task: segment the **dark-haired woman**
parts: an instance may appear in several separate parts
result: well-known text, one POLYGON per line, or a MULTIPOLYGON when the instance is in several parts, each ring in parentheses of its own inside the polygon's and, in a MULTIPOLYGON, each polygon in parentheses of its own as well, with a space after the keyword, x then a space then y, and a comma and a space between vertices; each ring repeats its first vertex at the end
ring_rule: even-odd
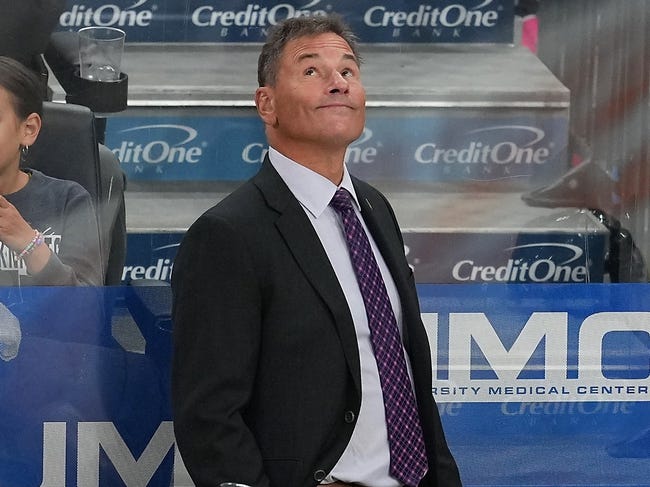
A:
POLYGON ((19 62, 7 57, 0 58, 0 285, 102 285, 102 273, 97 218, 89 193, 77 183, 53 178, 35 170, 21 167, 21 162, 38 136, 41 127, 42 93, 38 78, 19 62))

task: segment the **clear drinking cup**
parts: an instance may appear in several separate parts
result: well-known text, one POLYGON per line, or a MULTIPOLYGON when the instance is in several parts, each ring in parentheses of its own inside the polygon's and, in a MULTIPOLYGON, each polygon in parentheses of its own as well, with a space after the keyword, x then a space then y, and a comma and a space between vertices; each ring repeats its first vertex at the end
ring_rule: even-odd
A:
POLYGON ((124 50, 125 31, 111 27, 87 27, 78 31, 79 45, 80 77, 91 81, 110 82, 120 81, 122 55, 124 50))

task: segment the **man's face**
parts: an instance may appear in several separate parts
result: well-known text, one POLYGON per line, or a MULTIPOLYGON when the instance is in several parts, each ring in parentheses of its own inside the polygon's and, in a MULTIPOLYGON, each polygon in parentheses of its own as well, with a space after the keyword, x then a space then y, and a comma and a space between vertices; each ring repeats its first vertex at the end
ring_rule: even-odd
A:
POLYGON ((332 32, 315 36, 293 39, 287 43, 281 57, 275 85, 259 88, 256 97, 258 110, 266 125, 270 144, 287 155, 293 156, 292 151, 299 151, 319 147, 340 151, 361 135, 365 122, 365 92, 360 77, 360 71, 352 50, 344 39, 332 32))

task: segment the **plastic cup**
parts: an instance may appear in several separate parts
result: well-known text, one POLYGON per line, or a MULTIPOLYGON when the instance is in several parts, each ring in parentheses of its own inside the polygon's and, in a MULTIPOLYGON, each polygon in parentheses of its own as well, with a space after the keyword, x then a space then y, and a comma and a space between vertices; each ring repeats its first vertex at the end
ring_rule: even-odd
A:
POLYGON ((125 32, 119 29, 110 27, 87 27, 78 31, 79 45, 80 77, 91 81, 108 82, 114 82, 120 80, 122 55, 124 50, 125 32))

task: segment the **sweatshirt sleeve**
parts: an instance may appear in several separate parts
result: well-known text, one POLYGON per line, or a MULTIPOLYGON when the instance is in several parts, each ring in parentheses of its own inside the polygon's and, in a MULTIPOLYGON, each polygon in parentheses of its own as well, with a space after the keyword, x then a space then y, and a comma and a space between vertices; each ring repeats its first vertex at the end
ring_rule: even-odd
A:
MULTIPOLYGON (((98 223, 96 213, 90 195, 80 186, 74 185, 67 191, 61 238, 49 243, 55 249, 46 265, 39 273, 32 275, 35 284, 53 286, 101 286, 103 282, 103 267, 100 248, 98 223)), ((48 233, 44 231, 45 239, 48 243, 48 233)))

